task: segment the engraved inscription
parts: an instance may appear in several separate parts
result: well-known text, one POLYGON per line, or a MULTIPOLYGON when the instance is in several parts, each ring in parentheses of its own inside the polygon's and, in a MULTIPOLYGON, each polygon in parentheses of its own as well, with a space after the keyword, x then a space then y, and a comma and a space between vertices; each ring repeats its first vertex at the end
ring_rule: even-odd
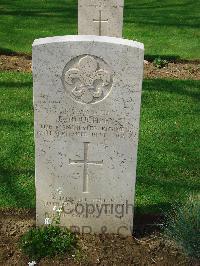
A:
POLYGON ((91 112, 91 115, 86 115, 83 110, 76 111, 72 116, 71 113, 71 109, 64 110, 59 113, 54 125, 48 122, 39 124, 38 131, 37 129, 36 134, 41 136, 64 137, 62 138, 76 136, 96 138, 99 137, 111 137, 123 139, 126 138, 131 138, 134 142, 135 136, 136 138, 137 127, 134 127, 133 123, 127 120, 123 117, 119 117, 116 119, 110 116, 110 112, 99 112, 99 115, 97 116, 96 112, 91 112))
POLYGON ((104 20, 102 18, 102 12, 103 11, 99 10, 99 19, 93 19, 94 24, 95 23, 98 23, 99 25, 99 36, 102 36, 102 23, 108 23, 108 19, 104 20))
POLYGON ((88 172, 88 165, 92 164, 94 165, 98 165, 102 166, 103 164, 103 160, 101 161, 89 161, 88 158, 88 154, 89 142, 85 142, 84 145, 84 159, 82 160, 71 160, 70 158, 69 163, 70 164, 82 164, 84 165, 83 176, 83 193, 88 193, 88 179, 89 181, 88 172))
POLYGON ((110 93, 113 81, 112 77, 112 73, 109 68, 107 64, 101 59, 97 57, 89 55, 85 55, 73 59, 68 63, 64 69, 63 74, 63 84, 66 90, 74 100, 81 103, 88 104, 93 104, 105 99, 108 95, 110 93))

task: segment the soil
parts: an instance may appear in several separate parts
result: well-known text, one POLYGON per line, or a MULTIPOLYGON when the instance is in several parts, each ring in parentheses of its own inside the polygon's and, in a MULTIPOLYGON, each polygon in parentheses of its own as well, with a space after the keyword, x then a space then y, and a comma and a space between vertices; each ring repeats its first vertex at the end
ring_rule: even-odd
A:
MULTIPOLYGON (((107 235, 78 235, 80 250, 81 250, 79 259, 72 254, 61 259, 57 258, 51 259, 43 259, 36 264, 41 266, 48 265, 100 265, 104 266, 115 265, 139 265, 137 266, 150 265, 166 266, 169 265, 195 266, 200 265, 197 262, 189 260, 173 243, 163 239, 158 231, 151 232, 151 229, 148 234, 138 235, 137 238, 133 237, 122 237, 122 236, 106 234, 107 235)), ((18 241, 21 235, 22 235, 31 228, 35 226, 35 210, 24 210, 18 209, 14 210, 2 209, 0 212, 0 265, 28 265, 29 259, 23 255, 18 246, 18 241)), ((149 220, 153 220, 151 216, 149 220)), ((147 215, 144 219, 147 220, 147 215)))
MULTIPOLYGON (((163 68, 160 69, 154 66, 155 65, 151 62, 146 60, 144 62, 144 78, 153 79, 165 78, 172 79, 177 79, 186 80, 184 79, 200 80, 200 61, 193 61, 195 62, 189 61, 169 62, 167 66, 163 68)), ((31 56, 25 55, 0 55, 0 71, 5 70, 10 71, 27 72, 31 72, 31 60, 32 62, 31 56)))
POLYGON ((144 63, 144 78, 149 79, 160 79, 164 78, 168 79, 172 79, 189 80, 187 79, 194 80, 200 80, 200 62, 170 62, 166 67, 160 68, 155 67, 153 63, 145 60, 144 63))
POLYGON ((31 72, 32 70, 31 71, 32 60, 31 56, 25 55, 17 55, 13 56, 5 55, 0 55, 0 71, 7 70, 5 71, 10 71, 27 72, 31 72))

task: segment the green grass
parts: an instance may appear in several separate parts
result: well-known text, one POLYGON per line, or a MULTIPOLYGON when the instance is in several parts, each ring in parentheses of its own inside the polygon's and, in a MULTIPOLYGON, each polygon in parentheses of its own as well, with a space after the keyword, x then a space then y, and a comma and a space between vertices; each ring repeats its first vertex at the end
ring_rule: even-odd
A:
POLYGON ((143 90, 141 122, 141 127, 139 141, 138 168, 137 171, 137 204, 138 208, 145 212, 151 210, 158 211, 170 208, 171 203, 182 201, 186 199, 189 193, 200 191, 200 184, 199 151, 200 141, 199 137, 200 127, 199 119, 200 111, 200 81, 162 80, 144 80, 143 90))
MULTIPOLYGON (((143 93, 141 124, 138 161, 137 178, 136 201, 138 209, 144 212, 157 212, 165 208, 169 208, 171 202, 184 200, 188 193, 194 192, 200 189, 198 156, 199 152, 197 148, 200 142, 199 137, 200 128, 199 117, 199 89, 200 81, 144 80, 143 93)), ((0 72, 0 121, 1 125, 0 152, 0 207, 35 207, 34 175, 34 152, 33 129, 32 88, 32 75, 27 73, 0 72)))
POLYGON ((33 207, 35 204, 34 179, 34 152, 33 129, 32 91, 32 77, 28 74, 20 74, 9 72, 8 73, 0 72, 0 126, 1 130, 0 147, 0 206, 27 207, 33 207))
MULTIPOLYGON (((192 0, 125 0, 124 23, 124 37, 144 42, 145 46, 145 52, 147 57, 159 57, 157 56, 186 59, 200 59, 200 53, 199 45, 200 41, 200 33, 199 29, 200 25, 200 1, 192 0)), ((0 41, 0 51, 4 53, 20 52, 27 53, 31 53, 31 45, 34 39, 48 36, 77 34, 77 0, 61 0, 57 1, 53 0, 1 0, 0 5, 0 41)))

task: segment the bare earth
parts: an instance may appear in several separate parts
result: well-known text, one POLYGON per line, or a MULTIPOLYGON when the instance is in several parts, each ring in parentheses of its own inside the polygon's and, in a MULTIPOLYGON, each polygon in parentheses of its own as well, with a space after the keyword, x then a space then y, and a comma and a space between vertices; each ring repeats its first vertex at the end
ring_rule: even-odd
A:
MULTIPOLYGON (((172 79, 179 79, 184 80, 189 79, 196 80, 200 80, 200 62, 188 62, 170 63, 165 67, 161 69, 156 68, 153 64, 152 62, 149 62, 145 60, 144 65, 144 78, 153 79, 165 78, 172 79)), ((31 72, 31 56, 23 55, 12 56, 4 55, 0 55, 0 71, 6 70, 9 71, 27 72, 31 72)))
MULTIPOLYGON (((160 266, 168 265, 197 266, 198 262, 191 261, 185 257, 182 253, 174 244, 163 239, 158 232, 154 231, 142 236, 137 236, 137 232, 134 233, 138 238, 130 237, 125 237, 114 235, 78 235, 80 250, 81 248, 79 259, 75 259, 73 255, 67 256, 61 259, 57 258, 51 259, 44 259, 36 264, 41 266, 46 265, 102 265, 106 266, 113 265, 156 265, 160 266)), ((21 235, 22 235, 32 227, 35 226, 35 210, 4 210, 0 210, 0 265, 28 265, 29 259, 22 254, 18 247, 18 241, 21 235)), ((149 220, 146 216, 144 220, 149 220)))

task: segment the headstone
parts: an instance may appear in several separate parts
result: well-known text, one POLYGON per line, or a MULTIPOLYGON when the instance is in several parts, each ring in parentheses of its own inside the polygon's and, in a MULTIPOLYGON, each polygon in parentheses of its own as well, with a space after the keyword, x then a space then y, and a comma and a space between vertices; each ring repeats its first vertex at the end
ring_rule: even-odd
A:
POLYGON ((78 31, 79 35, 94 35, 105 36, 122 37, 123 19, 123 14, 124 0, 79 0, 78 5, 78 31))
POLYGON ((132 231, 133 219, 133 213, 136 173, 137 152, 143 67, 143 44, 118 38, 93 36, 66 36, 48 38, 36 40, 33 45, 33 67, 35 128, 36 162, 36 203, 37 225, 43 225, 45 218, 52 218, 54 206, 62 206, 61 224, 83 233, 119 233, 125 235, 130 235, 132 231))

